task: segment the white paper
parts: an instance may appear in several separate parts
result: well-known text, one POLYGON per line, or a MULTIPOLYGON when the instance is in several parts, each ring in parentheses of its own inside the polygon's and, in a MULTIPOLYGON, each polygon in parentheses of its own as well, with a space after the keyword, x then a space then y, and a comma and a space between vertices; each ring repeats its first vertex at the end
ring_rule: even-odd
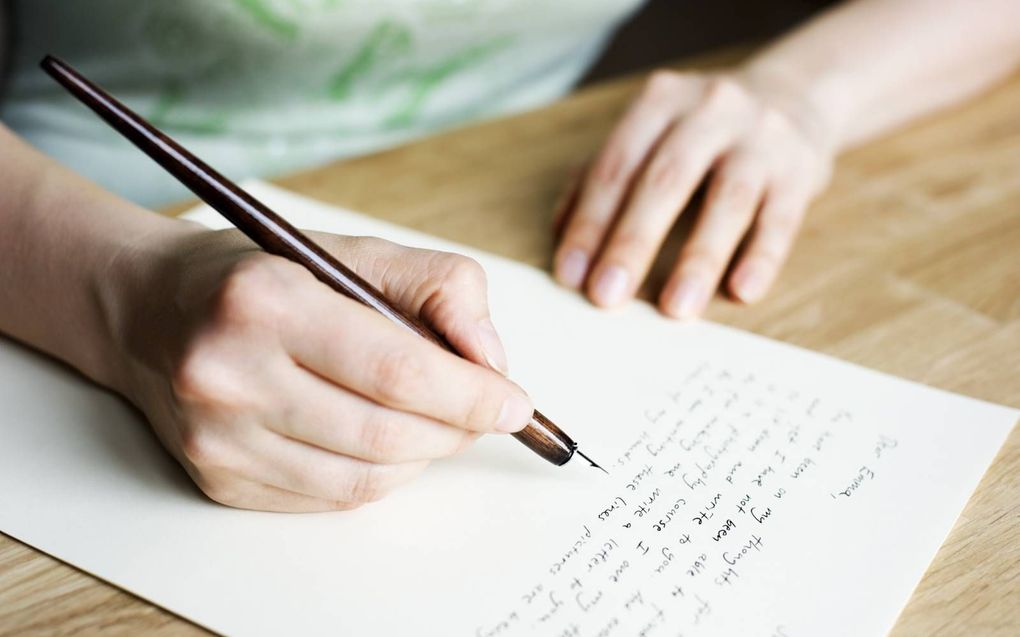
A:
MULTIPOLYGON (((254 183, 250 191, 300 226, 348 234, 378 235, 407 244, 466 252, 480 260, 489 274, 492 311, 511 358, 513 377, 531 392, 536 404, 610 471, 608 478, 577 460, 562 468, 550 466, 509 437, 489 437, 457 459, 436 463, 422 478, 381 502, 347 513, 291 515, 235 511, 205 500, 129 407, 49 360, 4 339, 0 346, 0 530, 215 631, 236 635, 759 635, 763 636, 882 635, 888 631, 1018 416, 1014 410, 935 390, 722 326, 668 321, 641 303, 619 312, 599 312, 536 270, 254 183)), ((207 209, 192 217, 222 228, 227 224, 207 209)))

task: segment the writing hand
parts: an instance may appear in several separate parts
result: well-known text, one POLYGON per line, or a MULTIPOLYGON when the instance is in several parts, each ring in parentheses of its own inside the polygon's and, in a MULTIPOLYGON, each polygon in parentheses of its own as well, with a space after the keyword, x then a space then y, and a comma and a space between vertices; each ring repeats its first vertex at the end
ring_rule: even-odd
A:
POLYGON ((333 291, 300 266, 258 250, 238 232, 200 230, 177 239, 156 258, 127 255, 121 259, 139 259, 139 266, 114 269, 138 272, 117 309, 123 365, 123 391, 145 412, 162 442, 210 498, 235 507, 285 511, 346 510, 377 499, 419 473, 431 460, 458 453, 481 433, 514 432, 526 426, 533 409, 525 393, 493 369, 506 369, 505 353, 488 317, 484 273, 475 262, 457 255, 405 248, 382 240, 313 234, 314 238, 411 314, 421 316, 473 362, 466 361, 395 325, 372 310, 333 291))
POLYGON ((555 259, 555 275, 560 282, 572 288, 584 288, 591 299, 600 306, 616 306, 631 298, 644 280, 669 231, 701 182, 709 175, 706 196, 691 233, 684 244, 658 299, 663 312, 676 317, 694 317, 703 311, 731 263, 733 267, 726 283, 730 292, 745 303, 759 300, 772 284, 789 251, 808 204, 827 182, 833 153, 814 139, 806 113, 737 74, 708 74, 661 71, 654 74, 579 181, 570 206, 561 211, 562 232, 555 259))

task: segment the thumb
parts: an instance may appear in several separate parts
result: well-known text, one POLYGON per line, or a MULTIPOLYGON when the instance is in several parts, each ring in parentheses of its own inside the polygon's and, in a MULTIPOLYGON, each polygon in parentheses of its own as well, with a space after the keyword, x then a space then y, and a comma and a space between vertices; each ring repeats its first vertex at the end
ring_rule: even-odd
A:
POLYGON ((464 357, 504 375, 508 372, 507 355, 490 317, 487 299, 487 282, 484 270, 475 260, 453 253, 411 248, 380 239, 364 237, 345 237, 320 233, 309 233, 318 242, 367 281, 378 288, 389 300, 406 312, 420 318, 441 335, 464 357))

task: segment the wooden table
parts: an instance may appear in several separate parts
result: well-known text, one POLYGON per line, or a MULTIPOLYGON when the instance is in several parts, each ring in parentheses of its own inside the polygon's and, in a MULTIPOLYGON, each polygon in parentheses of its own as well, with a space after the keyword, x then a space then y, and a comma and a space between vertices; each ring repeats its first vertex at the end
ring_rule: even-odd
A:
MULTIPOLYGON (((931 385, 992 401, 1020 407, 1020 78, 1019 74, 986 96, 840 158, 832 187, 814 206, 775 292, 751 309, 717 298, 708 311, 708 318, 931 385)), ((387 152, 333 164, 276 181, 295 191, 546 268, 553 248, 549 230, 552 203, 572 166, 595 151, 641 79, 629 78, 585 90, 540 111, 458 130, 387 152)), ((893 635, 1020 635, 1020 427, 1015 428, 900 618, 893 635)), ((96 633, 107 635, 195 635, 206 631, 5 536, 0 536, 0 635, 96 633)), ((731 61, 732 53, 696 61, 699 67, 731 61)))

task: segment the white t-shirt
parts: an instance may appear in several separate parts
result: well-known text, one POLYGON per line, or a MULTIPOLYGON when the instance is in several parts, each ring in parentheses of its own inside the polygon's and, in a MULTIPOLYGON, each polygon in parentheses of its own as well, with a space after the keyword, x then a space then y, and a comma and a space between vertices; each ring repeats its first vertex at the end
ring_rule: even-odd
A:
POLYGON ((37 147, 108 188, 146 205, 157 205, 186 195, 177 183, 39 71, 38 62, 46 52, 60 56, 231 178, 282 173, 335 158, 374 150, 462 122, 535 107, 559 97, 573 85, 596 56, 616 25, 641 4, 642 0, 66 0, 16 0, 13 74, 0 114, 3 121, 37 147))

